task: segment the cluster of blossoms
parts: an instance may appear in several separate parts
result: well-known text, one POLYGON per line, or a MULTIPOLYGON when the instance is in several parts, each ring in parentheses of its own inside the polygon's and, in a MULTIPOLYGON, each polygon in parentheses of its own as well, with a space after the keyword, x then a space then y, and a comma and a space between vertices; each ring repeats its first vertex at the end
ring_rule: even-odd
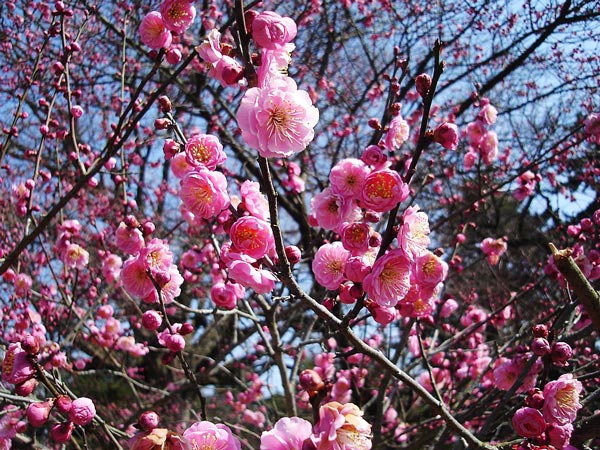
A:
POLYGON ((517 434, 527 440, 517 448, 522 449, 530 448, 529 444, 538 445, 549 445, 558 450, 566 449, 570 450, 575 449, 569 443, 573 429, 572 423, 576 418, 578 410, 582 407, 579 401, 579 397, 582 391, 582 384, 570 374, 563 374, 556 380, 548 382, 543 389, 533 389, 529 392, 525 402, 527 406, 521 408, 516 411, 512 419, 513 426, 517 434))
MULTIPOLYGON (((54 422, 50 427, 49 434, 56 443, 64 443, 70 440, 75 425, 85 426, 91 423, 96 415, 96 411, 93 401, 85 396, 73 399, 65 395, 43 401, 31 402, 26 409, 25 415, 29 424, 33 427, 38 428, 43 426, 49 421, 52 411, 56 411, 60 418, 58 422, 54 422)), ((6 351, 2 364, 2 382, 15 385, 15 391, 18 395, 25 396, 31 394, 37 385, 37 371, 34 363, 39 358, 40 348, 39 340, 29 334, 20 342, 11 343, 6 351)), ((11 432, 22 431, 26 425, 17 421, 12 423, 11 432)))
POLYGON ((164 0, 161 5, 158 11, 152 11, 143 18, 139 28, 140 39, 142 43, 155 50, 164 49, 167 51, 166 55, 169 62, 176 65, 181 59, 181 51, 173 46, 173 34, 177 35, 186 31, 192 24, 196 16, 196 10, 191 0, 164 0))
POLYGON ((528 170, 520 175, 517 180, 519 184, 517 188, 513 193, 513 195, 517 200, 521 201, 528 197, 533 193, 536 186, 542 179, 540 175, 528 170))
POLYGON ((468 150, 464 157, 464 166, 467 171, 480 159, 487 165, 492 164, 497 157, 498 147, 498 138, 496 132, 487 129, 488 126, 492 125, 496 122, 497 114, 496 108, 492 106, 487 98, 482 98, 479 102, 480 110, 475 121, 468 124, 466 128, 466 133, 468 138, 469 144, 468 150))
POLYGON ((588 136, 588 140, 591 142, 600 143, 600 113, 591 113, 584 121, 584 133, 588 136))

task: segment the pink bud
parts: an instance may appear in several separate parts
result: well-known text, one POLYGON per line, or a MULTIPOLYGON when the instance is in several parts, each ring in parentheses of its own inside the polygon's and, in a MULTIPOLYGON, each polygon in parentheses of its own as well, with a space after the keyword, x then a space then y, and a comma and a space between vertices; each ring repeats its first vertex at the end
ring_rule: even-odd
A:
POLYGON ((71 109, 71 114, 75 119, 80 118, 83 114, 84 112, 82 107, 78 105, 74 105, 71 109))
POLYGON ((180 50, 175 48, 172 48, 167 51, 166 55, 166 59, 169 64, 174 65, 178 64, 181 60, 182 58, 182 54, 180 50))
POLYGON ((15 386, 15 392, 17 395, 25 397, 30 395, 34 390, 37 386, 38 382, 38 380, 34 378, 32 378, 28 380, 15 386))
POLYGON ((547 338, 548 336, 548 330, 546 326, 547 325, 539 324, 533 327, 533 333, 534 337, 538 337, 547 338))
POLYGON ((96 410, 94 405, 91 399, 84 397, 80 397, 72 402, 71 408, 69 412, 69 419, 74 423, 78 425, 84 426, 90 423, 93 419, 96 414, 96 410))
POLYGON ((453 150, 457 148, 459 137, 458 128, 454 123, 445 122, 436 128, 433 133, 433 137, 434 141, 442 145, 445 149, 453 150))
POLYGON ((146 411, 140 415, 138 420, 138 424, 142 430, 147 431, 151 430, 157 427, 159 422, 159 417, 157 413, 153 411, 146 411))
POLYGON ((161 326, 162 322, 162 318, 160 314, 156 311, 152 310, 147 310, 149 311, 144 312, 142 316, 142 326, 146 329, 150 331, 157 330, 161 326))
POLYGON ((172 125, 170 120, 165 118, 159 118, 155 120, 154 124, 154 128, 157 130, 163 130, 168 128, 172 125))
POLYGON ((113 313, 113 309, 111 305, 103 305, 98 308, 97 313, 100 318, 105 319, 112 317, 113 313))
POLYGON ((525 400, 526 405, 532 408, 539 409, 543 408, 544 401, 544 397, 543 393, 540 389, 534 388, 529 391, 528 395, 525 400))
POLYGON ((32 403, 27 407, 26 414, 29 423, 34 427, 40 427, 44 425, 47 421, 49 417, 50 413, 52 409, 52 402, 48 401, 44 402, 40 402, 32 403))
POLYGON ((186 322, 182 324, 180 329, 179 330, 179 334, 183 336, 193 333, 194 329, 192 325, 192 324, 186 322))
POLYGON ((74 428, 73 422, 64 422, 66 423, 54 424, 50 429, 50 435, 51 439, 58 443, 65 443, 69 441, 71 437, 72 432, 74 428))
POLYGON ((310 369, 306 369, 301 372, 299 376, 299 382, 301 387, 312 397, 325 387, 325 385, 320 375, 315 371, 310 369))
POLYGON ((551 349, 549 342, 545 338, 539 337, 533 339, 531 346, 532 352, 537 356, 541 357, 546 355, 550 353, 551 349))
POLYGON ((285 252, 288 259, 291 265, 294 265, 298 263, 301 259, 301 251, 298 247, 291 245, 285 247, 285 252))
POLYGON ((26 335, 21 341, 22 348, 30 355, 36 355, 39 353, 40 347, 39 342, 34 336, 30 335, 26 335))
POLYGON ((167 337, 165 340, 166 347, 172 352, 177 352, 182 351, 185 347, 185 341, 184 337, 178 334, 174 334, 167 337))
POLYGON ((170 99, 165 95, 163 95, 158 98, 158 102, 160 110, 164 113, 169 113, 172 109, 172 105, 170 99))
POLYGON ((163 150, 165 158, 165 160, 168 160, 172 158, 178 153, 180 149, 180 145, 175 140, 171 139, 166 139, 164 142, 163 146, 163 150))
POLYGON ((555 365, 564 367, 568 365, 568 361, 572 356, 573 353, 570 345, 565 342, 556 342, 552 347, 551 352, 551 356, 552 360, 555 365))
POLYGON ((61 395, 56 398, 55 402, 55 406, 58 410, 60 412, 64 414, 67 414, 70 410, 72 406, 72 401, 68 396, 64 395, 61 395))
POLYGON ((415 83, 416 89, 419 94, 422 98, 426 97, 430 90, 432 81, 431 77, 428 74, 424 73, 416 76, 415 83))
POLYGON ((372 118, 368 120, 368 126, 373 129, 376 130, 381 130, 382 126, 378 118, 372 118))

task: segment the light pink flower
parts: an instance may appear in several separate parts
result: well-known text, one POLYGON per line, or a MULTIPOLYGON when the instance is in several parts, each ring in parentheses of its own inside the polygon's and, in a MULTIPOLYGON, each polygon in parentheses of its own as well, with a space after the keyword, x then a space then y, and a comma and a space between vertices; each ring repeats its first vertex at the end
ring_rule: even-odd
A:
POLYGON ((257 269, 247 262, 240 260, 231 262, 228 266, 230 278, 243 286, 253 289, 257 293, 269 293, 274 289, 277 278, 269 271, 261 269, 257 269))
POLYGON ((430 242, 429 235, 430 231, 427 213, 419 210, 418 204, 407 208, 403 214, 402 219, 402 224, 397 236, 400 248, 404 251, 409 258, 413 260, 419 256, 427 252, 427 248, 430 242))
POLYGON ((183 178, 194 170, 194 167, 187 162, 187 157, 185 152, 180 152, 171 157, 171 170, 174 176, 179 179, 183 178))
MULTIPOLYGON (((181 286, 184 280, 176 265, 172 263, 166 271, 161 272, 157 279, 159 283, 164 304, 172 303, 181 293, 181 286), (164 282, 165 278, 169 281, 164 282)), ((158 292, 154 288, 148 295, 142 298, 144 303, 151 304, 159 302, 158 292)))
POLYGON ((180 33, 190 27, 196 15, 196 11, 192 1, 188 0, 163 0, 163 1, 160 7, 160 12, 166 27, 171 30, 180 33))
POLYGON ((582 384, 578 380, 574 379, 572 374, 563 374, 557 380, 548 382, 545 386, 543 391, 544 397, 544 404, 542 409, 544 417, 548 422, 563 425, 567 423, 572 423, 576 418, 577 412, 582 406, 579 401, 579 397, 582 390, 582 384))
POLYGON ((215 170, 217 166, 223 163, 227 158, 222 145, 217 137, 215 136, 203 134, 196 134, 189 138, 185 146, 186 159, 189 164, 195 167, 204 167, 209 170, 215 170))
POLYGON ((407 122, 403 119, 401 115, 396 115, 392 120, 389 125, 389 129, 386 134, 385 138, 385 142, 386 146, 389 150, 393 150, 397 149, 402 146, 403 143, 408 140, 409 136, 409 126, 407 122))
POLYGON ((466 128, 467 135, 469 139, 470 145, 477 148, 486 132, 487 131, 484 125, 481 121, 476 121, 468 124, 466 128))
POLYGON ((282 17, 278 14, 272 11, 265 11, 256 16, 252 23, 252 36, 256 44, 260 47, 271 49, 276 49, 292 41, 295 37, 297 33, 297 26, 293 19, 286 17, 282 17))
POLYGON ((433 312, 435 305, 434 300, 438 292, 435 288, 419 286, 418 284, 412 284, 408 293, 396 306, 402 316, 407 317, 418 318, 428 316, 433 312))
POLYGON ((28 274, 24 273, 20 273, 15 276, 13 283, 14 283, 15 293, 18 297, 23 297, 27 296, 32 286, 32 278, 28 274))
POLYGON ((513 428, 519 436, 527 438, 534 438, 540 436, 545 430, 547 424, 539 410, 529 407, 523 407, 516 411, 512 419, 513 428))
POLYGON ((36 427, 41 427, 46 424, 53 406, 53 402, 49 401, 43 402, 36 402, 29 404, 26 410, 26 416, 28 421, 31 426, 36 427))
POLYGON ((433 133, 433 137, 434 141, 438 143, 447 149, 454 150, 457 146, 459 141, 459 137, 458 128, 454 123, 445 122, 440 125, 435 129, 433 133))
POLYGON ((163 428, 155 428, 146 432, 141 432, 133 436, 127 443, 130 450, 194 450, 194 448, 186 438, 179 434, 163 428))
POLYGON ((84 268, 88 265, 89 261, 89 252, 80 246, 80 245, 72 243, 68 245, 63 254, 63 261, 66 266, 70 268, 75 268, 80 270, 84 268))
POLYGON ((409 194, 409 189, 407 184, 403 182, 400 176, 397 172, 387 169, 373 172, 366 177, 361 194, 362 206, 377 212, 386 212, 391 210, 399 203, 407 198, 409 194))
POLYGON ((487 131, 482 137, 480 143, 480 147, 482 158, 485 164, 489 165, 493 163, 497 157, 498 145, 498 141, 497 134, 493 131, 487 131))
POLYGON ((506 239, 502 238, 495 239, 488 237, 483 240, 481 244, 482 251, 486 254, 489 265, 494 265, 498 264, 500 256, 502 256, 507 250, 507 246, 506 239))
POLYGON ((497 111, 495 107, 488 103, 487 102, 480 110, 477 118, 486 125, 492 125, 496 122, 497 118, 497 111))
POLYGON ((344 270, 345 264, 351 253, 343 248, 342 242, 336 241, 336 242, 324 244, 317 250, 312 263, 312 268, 317 282, 326 288, 332 290, 337 289, 344 279, 344 270))
POLYGON ((168 271, 173 261, 173 254, 166 242, 158 238, 154 238, 149 242, 140 250, 138 258, 143 262, 145 268, 151 271, 153 275, 162 272, 168 271))
POLYGON ((261 192, 259 183, 251 180, 245 180, 240 187, 240 192, 242 199, 242 203, 245 209, 252 215, 258 218, 266 221, 269 217, 269 207, 267 199, 261 192))
POLYGON ((130 295, 141 298, 144 298, 151 294, 155 288, 150 278, 146 272, 146 267, 143 261, 138 258, 132 257, 125 262, 121 271, 121 280, 124 288, 130 295))
POLYGON ((242 132, 242 137, 249 146, 258 150, 260 155, 264 157, 287 157, 305 149, 314 137, 314 127, 318 121, 319 111, 313 106, 307 91, 298 90, 295 82, 290 77, 272 78, 263 88, 252 88, 246 91, 237 114, 238 123, 242 132))
POLYGON ((340 195, 335 193, 331 187, 327 187, 321 192, 315 195, 311 200, 311 208, 318 225, 324 229, 337 231, 344 222, 348 221, 350 215, 352 211, 352 205, 351 201, 340 195))
POLYGON ((102 275, 105 279, 107 283, 112 283, 119 279, 121 268, 123 264, 122 258, 116 254, 108 253, 102 258, 102 275))
POLYGON ((276 422, 272 430, 263 432, 261 436, 260 450, 302 450, 303 441, 311 435, 312 429, 312 425, 306 420, 296 417, 285 417, 276 422))
POLYGON ((180 196, 186 208, 195 215, 205 219, 209 219, 216 216, 230 204, 230 199, 227 193, 227 181, 225 177, 222 173, 207 170, 203 168, 199 168, 188 174, 181 180, 181 189, 180 196))
POLYGON ((16 384, 20 384, 25 382, 35 376, 35 369, 30 361, 26 352, 22 349, 21 344, 17 342, 18 343, 10 343, 7 350, 6 350, 2 364, 2 381, 7 383, 16 384))
POLYGON ((372 271, 365 278, 363 282, 363 288, 368 295, 370 299, 382 306, 391 307, 395 306, 400 300, 406 296, 410 289, 411 263, 401 250, 395 248, 377 260, 373 266, 372 271))
POLYGON ((145 244, 141 230, 137 228, 130 228, 125 223, 121 222, 118 227, 115 234, 117 247, 121 250, 132 255, 138 252, 145 244))
POLYGON ((170 47, 172 40, 172 34, 166 26, 160 13, 156 11, 152 11, 145 16, 142 20, 139 27, 140 39, 142 43, 153 49, 167 48, 170 47))
POLYGON ((69 411, 69 419, 74 423, 78 425, 84 426, 90 423, 94 418, 96 414, 96 410, 94 405, 91 399, 85 397, 81 397, 76 399, 72 401, 71 407, 69 411))
POLYGON ((345 197, 359 199, 361 194, 363 184, 366 177, 370 171, 363 161, 353 158, 348 158, 340 161, 333 167, 330 173, 329 178, 333 191, 345 197))
POLYGON ((192 449, 213 450, 241 450, 241 445, 239 439, 233 435, 230 429, 226 425, 220 424, 216 424, 206 421, 201 421, 193 424, 184 431, 183 435, 190 443, 192 449))
POLYGON ((351 403, 342 404, 338 402, 330 402, 321 406, 319 410, 320 421, 315 425, 313 435, 311 439, 317 450, 370 450, 372 446, 371 437, 371 425, 362 418, 363 414, 359 407, 351 403))
POLYGON ((234 250, 243 253, 257 260, 268 254, 274 247, 274 241, 272 231, 270 226, 267 222, 252 216, 243 216, 234 222, 230 229, 230 237, 234 245, 234 250))
POLYGON ((212 29, 207 35, 200 45, 196 47, 196 49, 200 57, 206 62, 212 65, 216 64, 222 57, 222 51, 220 43, 221 33, 216 29, 212 29))
POLYGON ((273 78, 279 78, 284 77, 291 60, 290 54, 295 48, 295 44, 288 43, 281 47, 274 49, 269 49, 263 48, 261 54, 261 62, 257 69, 258 87, 263 87, 273 78))

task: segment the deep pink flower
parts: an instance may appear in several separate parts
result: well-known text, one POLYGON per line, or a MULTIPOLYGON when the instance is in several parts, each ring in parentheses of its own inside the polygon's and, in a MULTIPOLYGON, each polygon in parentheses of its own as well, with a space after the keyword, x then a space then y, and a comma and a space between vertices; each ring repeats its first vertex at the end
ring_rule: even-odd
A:
POLYGON ((236 283, 225 282, 217 282, 212 287, 210 293, 211 299, 215 305, 229 310, 234 309, 237 303, 237 300, 243 298, 245 290, 242 286, 236 283))
POLYGON ((213 77, 219 81, 223 87, 235 84, 243 78, 243 66, 238 61, 227 55, 223 55, 215 64, 213 68, 210 70, 209 75, 213 77))
POLYGON ((16 342, 17 343, 10 343, 7 350, 6 350, 2 364, 2 381, 7 383, 16 384, 20 384, 25 382, 34 377, 35 373, 34 367, 30 361, 28 355, 22 348, 20 343, 16 342))
POLYGON ((342 228, 341 239, 344 248, 356 255, 364 254, 369 248, 370 238, 373 230, 371 228, 366 222, 353 222, 348 224, 347 224, 342 228))
POLYGON ((94 404, 91 399, 85 397, 81 397, 76 399, 72 401, 71 407, 69 411, 69 419, 74 423, 81 426, 84 426, 90 423, 94 418, 96 414, 96 410, 94 404))
POLYGON ((123 265, 121 272, 121 279, 124 289, 131 295, 136 297, 143 298, 151 294, 155 288, 150 278, 146 272, 146 267, 143 261, 138 258, 131 257, 123 265))
POLYGON ((183 435, 190 443, 192 449, 213 450, 241 450, 241 445, 239 439, 233 435, 230 429, 226 425, 220 424, 216 424, 206 421, 201 421, 193 424, 184 431, 183 435))
POLYGON ((395 249, 390 251, 375 262, 371 272, 365 278, 363 282, 363 287, 369 298, 382 306, 391 307, 395 306, 400 300, 406 296, 410 288, 411 266, 410 261, 400 249, 395 249))
POLYGON ((163 428, 156 428, 145 432, 141 432, 133 436, 127 443, 130 450, 194 450, 194 448, 186 438, 179 434, 163 428))
POLYGON ((409 194, 409 189, 407 184, 403 182, 400 176, 397 172, 387 169, 373 172, 366 177, 361 194, 362 206, 377 212, 386 212, 391 210, 399 203, 407 198, 409 194))
POLYGON ((363 152, 360 159, 366 164, 372 167, 376 170, 379 170, 385 167, 388 162, 387 157, 379 146, 375 145, 369 145, 363 152))
POLYGON ((434 300, 438 292, 435 288, 419 286, 418 284, 412 284, 407 294, 396 306, 402 316, 417 318, 428 316, 433 312, 435 305, 434 300))
POLYGON ((277 278, 269 271, 261 269, 257 269, 247 262, 240 260, 231 262, 228 266, 230 278, 243 286, 253 289, 257 293, 269 293, 274 289, 277 278))
POLYGON ((414 276, 417 283, 424 287, 435 288, 440 283, 444 281, 448 272, 448 264, 431 252, 427 252, 416 259, 416 269, 414 272, 414 276))
POLYGON ((297 26, 293 19, 286 17, 282 17, 278 14, 272 11, 265 11, 256 16, 252 23, 252 36, 256 44, 260 47, 271 49, 276 49, 292 41, 295 37, 297 33, 297 26))
POLYGON ((234 222, 230 229, 230 236, 233 243, 235 251, 245 254, 257 260, 268 254, 274 247, 274 241, 272 231, 270 226, 267 222, 252 216, 243 216, 234 222))
POLYGON ((459 137, 458 128, 454 123, 445 122, 440 125, 435 129, 433 133, 433 137, 434 141, 438 143, 447 149, 454 150, 457 146, 459 141, 459 137))
POLYGON ((296 417, 286 417, 277 421, 274 425, 273 429, 269 431, 264 431, 261 436, 260 445, 260 450, 301 450, 304 440, 310 436, 312 431, 312 425, 306 420, 296 417))
MULTIPOLYGON (((166 304, 173 302, 181 293, 181 286, 184 280, 176 265, 172 264, 168 269, 157 274, 155 278, 160 287, 163 301, 166 304)), ((151 304, 159 302, 158 293, 155 288, 146 296, 142 298, 144 303, 151 304)))
POLYGON ((60 444, 68 442, 70 439, 74 428, 74 424, 70 421, 68 422, 60 423, 52 425, 49 433, 52 440, 60 444))
POLYGON ((164 23, 167 28, 178 33, 181 33, 190 27, 196 15, 196 11, 192 1, 188 0, 163 0, 163 1, 160 7, 160 11, 164 23))
POLYGON ((368 450, 372 448, 371 435, 371 425, 362 418, 363 414, 359 407, 351 403, 342 404, 338 402, 330 402, 321 406, 319 410, 320 421, 315 425, 313 435, 310 439, 315 446, 317 450, 368 450))
POLYGON ((243 138, 248 145, 258 150, 260 155, 264 157, 287 157, 305 149, 314 137, 314 127, 318 121, 319 111, 313 106, 307 91, 298 90, 295 82, 290 77, 272 78, 263 88, 252 88, 246 91, 237 114, 237 119, 243 138))
POLYGON ((332 243, 327 243, 323 245, 317 250, 312 263, 312 268, 317 282, 326 288, 332 290, 337 289, 344 279, 344 270, 345 264, 350 254, 343 246, 341 242, 337 241, 332 243))
POLYGON ((549 423, 563 425, 567 423, 572 423, 576 418, 577 412, 582 406, 579 401, 579 397, 582 390, 582 384, 578 380, 574 379, 572 374, 563 374, 557 380, 548 382, 545 386, 543 391, 544 397, 544 404, 542 409, 544 417, 549 423))
POLYGON ((335 193, 331 187, 327 187, 321 192, 315 195, 311 200, 311 209, 318 225, 324 229, 338 231, 344 222, 349 220, 352 209, 352 205, 351 201, 339 194, 335 193))
POLYGON ((185 176, 181 181, 181 190, 179 195, 188 210, 198 216, 205 219, 209 219, 216 216, 230 204, 230 199, 227 193, 227 181, 224 175, 220 172, 215 172, 202 168, 198 168, 185 176))
POLYGON ((217 166, 223 163, 227 158, 222 145, 216 136, 204 134, 196 134, 189 138, 185 146, 186 159, 189 164, 195 167, 204 167, 210 170, 215 170, 217 166))
POLYGON ((140 39, 142 43, 153 49, 167 48, 170 47, 172 40, 172 34, 166 26, 160 13, 156 11, 152 11, 145 16, 142 20, 139 27, 140 39))
POLYGON ((154 310, 147 310, 142 315, 142 326, 146 329, 150 331, 157 330, 161 326, 162 322, 162 317, 160 313, 154 310))
POLYGON ((389 129, 386 134, 385 138, 385 142, 386 146, 389 150, 393 150, 397 149, 402 146, 403 143, 408 140, 409 136, 409 126, 407 122, 403 119, 401 115, 396 115, 392 120, 389 125, 389 129))
POLYGON ((128 227, 125 223, 121 222, 118 227, 115 234, 117 247, 121 250, 132 255, 138 252, 145 244, 142 232, 139 228, 128 227))
POLYGON ((556 424, 551 424, 547 427, 546 431, 546 435, 551 445, 559 449, 565 449, 569 444, 574 427, 571 423, 567 423, 562 425, 556 424))
POLYGON ((352 158, 348 158, 340 161, 333 167, 330 173, 329 178, 333 191, 342 196, 356 199, 360 198, 363 184, 366 177, 370 171, 363 161, 352 158))
POLYGON ((540 436, 545 430, 547 424, 539 410, 528 407, 523 407, 516 411, 512 419, 513 428, 519 436, 527 438, 534 438, 540 436))

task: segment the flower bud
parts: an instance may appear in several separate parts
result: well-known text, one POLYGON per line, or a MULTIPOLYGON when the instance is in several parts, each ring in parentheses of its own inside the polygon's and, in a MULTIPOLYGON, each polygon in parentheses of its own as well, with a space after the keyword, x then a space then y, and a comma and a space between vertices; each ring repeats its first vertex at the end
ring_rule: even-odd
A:
POLYGON ((182 351, 185 347, 185 341, 184 337, 178 334, 174 334, 169 336, 165 340, 165 344, 168 349, 172 352, 177 352, 182 351))
POLYGON ((454 123, 445 122, 440 125, 435 129, 433 133, 433 137, 434 141, 438 143, 447 149, 452 150, 456 149, 459 139, 458 128, 454 123))
POLYGON ((139 416, 138 423, 139 427, 144 431, 148 431, 153 429, 157 427, 159 422, 159 417, 157 413, 153 411, 146 411, 139 416))
POLYGON ((30 379, 22 383, 16 385, 15 388, 15 392, 17 395, 25 397, 30 395, 34 390, 38 384, 38 380, 35 378, 30 378, 30 379))
POLYGON ((372 118, 368 120, 368 126, 373 129, 376 130, 381 130, 382 126, 378 118, 372 118))
POLYGON ((27 354, 32 355, 36 355, 39 353, 40 349, 39 341, 35 337, 31 335, 26 335, 21 341, 21 345, 23 349, 27 354))
POLYGON ((572 356, 573 353, 571 348, 568 343, 562 342, 556 342, 552 347, 551 352, 551 356, 552 360, 555 365, 564 367, 568 365, 568 361, 572 356))
POLYGON ((419 94, 422 98, 426 97, 431 87, 432 80, 430 76, 426 73, 422 73, 416 77, 415 82, 416 89, 419 94))
POLYGON ((527 396, 525 400, 525 404, 531 408, 540 409, 543 407, 544 402, 544 398, 543 391, 537 388, 534 388, 529 391, 527 396))
POLYGON ((68 396, 64 395, 61 395, 56 398, 55 402, 55 406, 60 413, 67 414, 71 409, 72 405, 72 401, 68 396))
POLYGON ((533 333, 534 337, 548 338, 548 330, 546 326, 547 325, 539 324, 533 327, 533 333))
POLYGON ((142 318, 142 326, 147 330, 152 331, 157 330, 161 326, 162 322, 162 316, 157 311, 153 310, 148 310, 143 313, 142 318))
POLYGON ((32 403, 27 407, 26 414, 28 421, 32 426, 37 428, 43 426, 48 420, 53 405, 51 401, 47 401, 43 402, 38 402, 32 403))
POLYGON ((154 128, 157 130, 161 130, 168 129, 172 124, 170 120, 165 118, 157 118, 154 123, 154 128))
POLYGON ((531 348, 534 355, 542 357, 550 353, 551 349, 550 345, 546 338, 538 337, 532 341, 531 348))
POLYGON ((65 443, 69 441, 71 437, 74 426, 72 422, 64 422, 66 423, 61 423, 53 425, 50 429, 50 436, 52 440, 58 443, 65 443))
POLYGON ((187 322, 182 324, 180 329, 179 330, 179 334, 183 336, 193 333, 194 330, 193 325, 187 322))
POLYGON ((88 424, 92 421, 96 414, 96 410, 94 405, 91 399, 85 397, 81 397, 74 400, 69 411, 69 419, 74 423, 78 425, 84 426, 88 424))
POLYGON ((311 369, 306 369, 301 372, 299 376, 299 383, 302 388, 307 391, 307 392, 311 398, 320 391, 325 388, 325 384, 322 379, 320 375, 315 371, 311 369))
POLYGON ((172 109, 172 105, 170 99, 165 95, 163 95, 158 98, 159 109, 160 107, 161 112, 166 113, 170 112, 172 109))
POLYGON ((288 259, 291 265, 294 265, 298 263, 301 259, 301 251, 297 246, 289 245, 285 247, 285 252, 288 259))

